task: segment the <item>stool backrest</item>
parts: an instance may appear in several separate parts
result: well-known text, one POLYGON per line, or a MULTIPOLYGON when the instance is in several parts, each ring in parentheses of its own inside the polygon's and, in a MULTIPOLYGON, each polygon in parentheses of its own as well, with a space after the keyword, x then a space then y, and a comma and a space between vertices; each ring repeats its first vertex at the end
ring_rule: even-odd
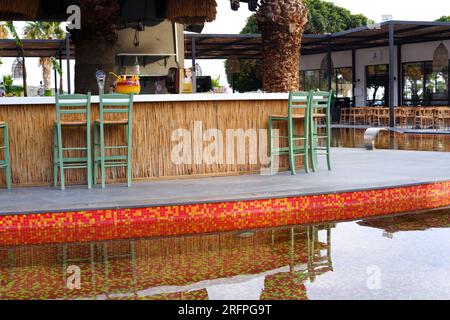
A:
POLYGON ((61 120, 61 115, 71 115, 80 114, 86 116, 86 121, 90 123, 91 113, 91 109, 90 105, 91 101, 91 93, 89 92, 86 94, 78 94, 56 95, 55 98, 57 121, 60 122, 61 120))
POLYGON ((296 92, 292 91, 289 93, 288 108, 288 115, 290 118, 294 114, 296 109, 302 109, 304 110, 304 114, 307 115, 309 104, 309 92, 296 92))
POLYGON ((99 103, 100 107, 100 118, 103 119, 104 114, 111 113, 127 113, 130 124, 132 120, 133 94, 101 94, 99 103))
MULTIPOLYGON (((310 94, 310 102, 311 114, 318 113, 322 112, 327 114, 328 119, 330 115, 330 111, 333 97, 333 91, 329 91, 327 92, 321 91, 317 92, 315 91, 311 91, 310 94)), ((360 111, 364 112, 361 108, 360 111)))

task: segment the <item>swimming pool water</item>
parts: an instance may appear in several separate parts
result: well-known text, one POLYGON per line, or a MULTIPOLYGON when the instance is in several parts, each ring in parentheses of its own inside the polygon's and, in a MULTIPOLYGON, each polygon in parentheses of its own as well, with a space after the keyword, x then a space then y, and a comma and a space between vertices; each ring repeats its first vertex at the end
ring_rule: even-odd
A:
POLYGON ((431 212, 320 225, 287 227, 276 229, 232 232, 191 236, 28 246, 0 247, 0 299, 228 299, 449 299, 450 293, 450 209, 431 212))
MULTIPOLYGON (((450 134, 417 134, 393 132, 380 132, 375 142, 375 148, 380 149, 409 150, 422 151, 429 151, 450 152, 450 134)), ((333 147, 360 148, 364 148, 364 135, 365 129, 349 128, 332 128, 332 139, 331 143, 333 147)))

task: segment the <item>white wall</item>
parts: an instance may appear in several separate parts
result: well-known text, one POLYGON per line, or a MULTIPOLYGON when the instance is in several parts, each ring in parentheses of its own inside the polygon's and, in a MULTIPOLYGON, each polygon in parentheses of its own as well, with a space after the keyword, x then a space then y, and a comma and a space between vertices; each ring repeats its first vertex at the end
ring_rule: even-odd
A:
MULTIPOLYGON (((116 46, 116 53, 156 54, 174 54, 176 50, 174 46, 174 34, 171 21, 164 21, 156 26, 149 27, 147 26, 143 32, 139 34, 140 45, 137 47, 134 46, 133 41, 135 34, 135 30, 130 28, 121 30, 118 31, 118 42, 116 46)), ((155 62, 146 64, 146 66, 141 66, 140 70, 141 74, 150 75, 167 75, 169 68, 174 67, 184 68, 184 29, 182 25, 177 24, 178 52, 178 60, 173 56, 168 56, 166 63, 162 59, 155 62)), ((130 72, 131 66, 126 67, 127 72, 130 72)))
MULTIPOLYGON (((356 106, 364 106, 366 99, 366 79, 365 70, 368 65, 388 64, 389 60, 388 51, 388 47, 378 47, 374 48, 356 50, 356 83, 355 89, 356 95, 356 106)), ((441 41, 431 42, 403 45, 402 48, 402 63, 411 62, 428 61, 432 61, 434 52, 441 41)), ((309 70, 320 69, 321 60, 325 57, 325 54, 317 54, 315 55, 307 55, 301 57, 301 70, 309 70)), ((332 52, 332 59, 335 67, 348 67, 352 65, 351 56, 351 51, 332 52)), ((394 75, 396 80, 394 82, 394 104, 398 106, 398 81, 400 81, 397 71, 397 45, 394 51, 394 75)), ((450 40, 445 40, 444 43, 450 52, 450 40)))

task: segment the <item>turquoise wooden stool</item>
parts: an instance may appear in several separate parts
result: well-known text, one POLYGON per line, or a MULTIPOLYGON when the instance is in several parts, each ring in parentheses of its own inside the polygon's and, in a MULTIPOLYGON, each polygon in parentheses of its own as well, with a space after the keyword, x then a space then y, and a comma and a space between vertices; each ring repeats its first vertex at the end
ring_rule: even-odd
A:
POLYGON ((310 110, 309 114, 310 118, 310 135, 311 139, 310 147, 312 170, 314 172, 316 171, 317 163, 317 155, 326 155, 328 170, 331 170, 330 148, 331 146, 331 119, 330 112, 333 96, 333 91, 325 92, 318 92, 310 91, 310 110), (317 129, 318 125, 318 120, 325 118, 324 132, 319 134, 317 129), (325 140, 325 146, 323 147, 317 143, 321 140, 325 140))
POLYGON ((105 179, 106 181, 105 169, 111 167, 127 167, 127 186, 131 187, 132 177, 131 159, 132 157, 132 120, 133 98, 133 94, 104 94, 100 96, 99 110, 100 116, 94 123, 94 184, 97 184, 98 174, 98 166, 100 166, 102 188, 105 188, 105 179), (126 130, 126 146, 105 146, 104 130, 106 126, 125 126, 126 130), (127 116, 119 120, 105 120, 105 114, 113 114, 111 113, 122 114, 127 116), (106 156, 106 150, 119 150, 126 149, 126 155, 110 155, 106 156))
POLYGON ((92 185, 92 164, 91 141, 91 122, 90 93, 86 94, 56 95, 56 114, 57 118, 53 125, 54 143, 54 182, 55 188, 58 184, 58 172, 59 170, 61 189, 65 190, 65 182, 64 169, 87 169, 87 176, 88 188, 91 189, 92 185), (62 132, 63 127, 69 128, 82 127, 86 127, 86 147, 63 147, 62 132), (64 157, 64 151, 76 151, 85 152, 87 156, 73 157, 64 157), (68 115, 80 115, 86 119, 78 120, 67 120, 61 119, 68 115))
POLYGON ((293 175, 296 175, 295 162, 296 157, 301 156, 304 158, 304 164, 305 172, 309 173, 308 147, 309 143, 309 124, 310 120, 309 111, 309 93, 305 92, 290 92, 288 103, 288 115, 273 115, 269 116, 269 133, 270 137, 269 150, 271 166, 271 173, 273 170, 273 163, 274 156, 288 155, 289 157, 290 170, 293 175), (287 132, 287 136, 273 136, 273 122, 276 121, 287 122, 288 126, 287 132), (288 147, 274 148, 273 143, 273 139, 286 139, 288 142, 288 147), (303 132, 299 134, 295 134, 295 120, 304 120, 304 125, 303 132), (296 114, 293 112, 297 109, 304 110, 303 114, 296 114), (297 141, 301 141, 304 143, 299 145, 297 141))
POLYGON ((8 128, 7 124, 4 122, 0 121, 0 129, 3 130, 3 145, 0 146, 0 150, 4 150, 4 158, 2 161, 0 158, 0 169, 5 169, 6 173, 6 180, 7 188, 11 190, 11 177, 10 158, 9 145, 8 128))

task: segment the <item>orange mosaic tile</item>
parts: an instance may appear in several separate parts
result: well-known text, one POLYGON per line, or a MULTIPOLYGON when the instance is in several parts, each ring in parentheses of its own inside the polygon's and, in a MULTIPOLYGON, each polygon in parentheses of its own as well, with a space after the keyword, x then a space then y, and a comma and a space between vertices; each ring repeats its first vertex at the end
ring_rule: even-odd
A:
POLYGON ((210 203, 125 209, 95 210, 72 212, 29 214, 20 214, 0 216, 0 245, 9 245, 90 241, 190 234, 273 227, 344 220, 437 208, 450 205, 450 182, 435 183, 384 189, 341 193, 231 202, 210 203))

